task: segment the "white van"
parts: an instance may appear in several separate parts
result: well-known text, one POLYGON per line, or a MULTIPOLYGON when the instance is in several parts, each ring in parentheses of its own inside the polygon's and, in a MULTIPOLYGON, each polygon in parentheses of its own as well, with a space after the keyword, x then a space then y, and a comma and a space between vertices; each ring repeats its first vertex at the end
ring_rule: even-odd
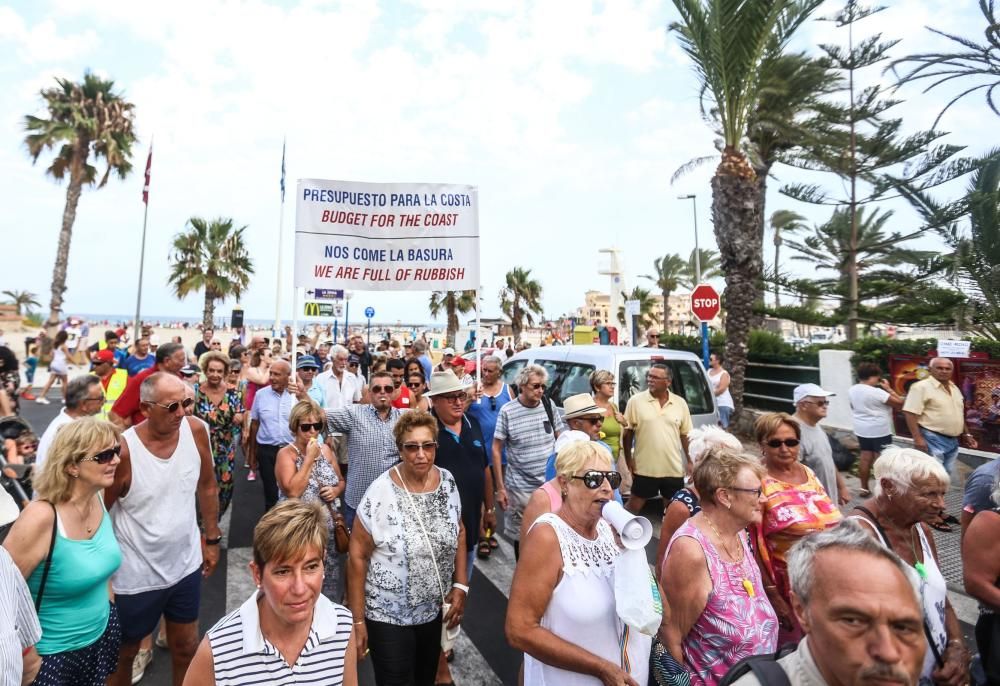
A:
POLYGON ((589 381, 590 373, 600 369, 612 372, 615 378, 617 394, 615 401, 620 411, 624 412, 628 400, 636 393, 646 389, 646 373, 653 362, 666 364, 672 371, 671 391, 687 401, 694 426, 718 424, 718 412, 706 373, 699 357, 689 352, 649 348, 588 345, 569 345, 530 348, 515 355, 504 363, 503 377, 506 382, 512 383, 519 370, 529 363, 539 364, 548 371, 549 379, 546 393, 561 413, 564 399, 578 393, 592 393, 589 381))

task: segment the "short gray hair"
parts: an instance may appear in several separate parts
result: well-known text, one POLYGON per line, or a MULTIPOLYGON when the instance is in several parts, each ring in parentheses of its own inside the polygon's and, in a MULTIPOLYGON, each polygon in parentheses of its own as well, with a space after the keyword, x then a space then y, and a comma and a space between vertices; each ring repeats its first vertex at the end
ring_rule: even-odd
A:
POLYGON ((536 364, 526 364, 517 374, 515 382, 519 389, 525 385, 535 376, 541 376, 543 384, 548 382, 548 373, 546 369, 540 365, 536 364))
POLYGON ((787 557, 787 566, 791 589, 797 595, 804 605, 808 604, 814 582, 815 573, 814 564, 816 555, 825 550, 838 550, 860 553, 886 560, 899 570, 908 581, 916 604, 920 606, 918 593, 919 579, 914 571, 894 553, 869 534, 857 520, 848 517, 835 527, 800 539, 790 550, 787 557))
POLYGON ((66 407, 69 409, 77 409, 89 397, 91 387, 100 383, 100 379, 96 376, 91 374, 87 374, 75 378, 68 383, 66 389, 66 407))
POLYGON ((502 368, 503 362, 498 356, 492 354, 481 357, 480 364, 481 366, 490 363, 496 364, 498 367, 502 368))
POLYGON ((334 357, 336 357, 339 355, 344 355, 346 356, 350 354, 350 352, 347 348, 340 344, 334 344, 329 350, 329 354, 334 357))
POLYGON ((163 381, 172 378, 183 384, 179 378, 171 374, 164 372, 157 372, 144 379, 140 386, 139 393, 141 402, 152 403, 158 402, 158 388, 163 381))
POLYGON ((426 344, 422 339, 417 339, 413 341, 412 345, 414 352, 422 353, 426 352, 427 348, 426 344))
POLYGON ((881 479, 887 479, 894 483, 900 493, 905 493, 918 481, 922 481, 932 477, 938 480, 946 487, 950 484, 950 476, 938 460, 921 451, 911 448, 903 448, 896 446, 890 446, 883 451, 874 465, 873 472, 875 481, 873 491, 876 497, 882 494, 881 479))

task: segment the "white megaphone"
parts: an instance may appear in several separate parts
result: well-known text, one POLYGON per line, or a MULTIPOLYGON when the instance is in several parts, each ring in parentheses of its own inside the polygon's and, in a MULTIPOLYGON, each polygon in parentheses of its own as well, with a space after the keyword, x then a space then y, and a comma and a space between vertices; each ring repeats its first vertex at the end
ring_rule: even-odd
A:
POLYGON ((630 513, 619 503, 614 499, 605 504, 602 510, 602 516, 619 534, 621 541, 625 548, 632 550, 643 549, 652 537, 652 525, 647 518, 630 513))

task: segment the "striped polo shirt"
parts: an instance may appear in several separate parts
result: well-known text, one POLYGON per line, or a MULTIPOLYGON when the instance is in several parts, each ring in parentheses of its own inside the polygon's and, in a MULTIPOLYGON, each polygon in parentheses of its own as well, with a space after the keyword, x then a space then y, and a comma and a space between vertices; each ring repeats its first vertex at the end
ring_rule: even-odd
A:
POLYGON ((288 666, 277 649, 261 634, 258 607, 258 594, 256 591, 243 605, 219 621, 207 634, 213 655, 216 686, 233 686, 251 684, 267 684, 273 686, 289 686, 299 684, 343 685, 345 655, 352 629, 352 615, 348 609, 320 595, 315 606, 312 625, 304 647, 295 664, 288 666))
POLYGON ((547 413, 542 403, 532 407, 524 406, 518 398, 503 405, 499 413, 494 434, 494 440, 499 440, 506 448, 507 466, 504 481, 507 490, 532 492, 541 486, 544 481, 546 463, 554 448, 556 433, 564 431, 565 426, 558 412, 552 412, 556 427, 550 424, 547 413))

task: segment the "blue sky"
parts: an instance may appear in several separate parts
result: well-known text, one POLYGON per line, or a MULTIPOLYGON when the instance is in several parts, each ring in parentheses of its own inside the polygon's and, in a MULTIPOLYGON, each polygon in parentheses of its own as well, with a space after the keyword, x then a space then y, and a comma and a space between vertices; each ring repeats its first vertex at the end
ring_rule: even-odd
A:
MULTIPOLYGON (((0 90, 0 166, 3 233, 17 250, 0 275, 0 289, 28 289, 47 299, 66 189, 45 176, 45 156, 33 167, 23 145, 23 115, 41 112, 38 91, 58 76, 79 78, 86 67, 113 79, 136 106, 139 136, 132 177, 83 194, 74 230, 65 312, 134 312, 142 215, 142 171, 150 138, 155 136, 143 313, 165 316, 200 316, 201 297, 177 301, 166 288, 168 243, 191 216, 226 216, 245 226, 258 273, 242 304, 251 318, 270 318, 275 308, 279 207, 278 184, 282 136, 288 139, 288 188, 297 178, 467 183, 479 186, 484 316, 496 315, 503 274, 514 265, 530 268, 543 284, 545 314, 556 316, 582 305, 586 288, 606 289, 606 279, 597 274, 599 247, 622 248, 629 285, 645 284, 637 275, 651 272, 653 258, 668 252, 688 253, 693 246, 690 205, 676 195, 697 193, 701 245, 714 247, 709 210, 711 164, 670 186, 670 176, 683 161, 713 152, 713 136, 698 116, 696 81, 685 56, 665 28, 676 16, 672 3, 641 0, 559 1, 413 0, 409 2, 152 2, 45 0, 0 4, 0 90)), ((967 35, 982 23, 974 1, 902 0, 867 22, 864 29, 904 40, 893 54, 929 50, 941 43, 922 27, 928 24, 967 35)), ((995 140, 996 120, 979 99, 955 108, 943 123, 953 141, 981 153, 995 140)), ((425 293, 359 292, 351 303, 359 310, 372 304, 380 321, 428 320, 425 293)), ((899 110, 910 130, 930 125, 944 96, 922 97, 910 87, 899 110)), ((809 23, 797 38, 799 49, 841 39, 827 23, 809 23)), ((290 286, 294 208, 290 195, 285 207, 284 273, 290 286)), ((820 222, 824 216, 772 193, 767 212, 789 206, 820 222)), ((911 212, 899 207, 895 227, 904 230, 915 221, 911 212)), ((796 177, 791 170, 778 168, 773 188, 796 177)), ((283 318, 291 319, 290 287, 284 287, 283 318)))

